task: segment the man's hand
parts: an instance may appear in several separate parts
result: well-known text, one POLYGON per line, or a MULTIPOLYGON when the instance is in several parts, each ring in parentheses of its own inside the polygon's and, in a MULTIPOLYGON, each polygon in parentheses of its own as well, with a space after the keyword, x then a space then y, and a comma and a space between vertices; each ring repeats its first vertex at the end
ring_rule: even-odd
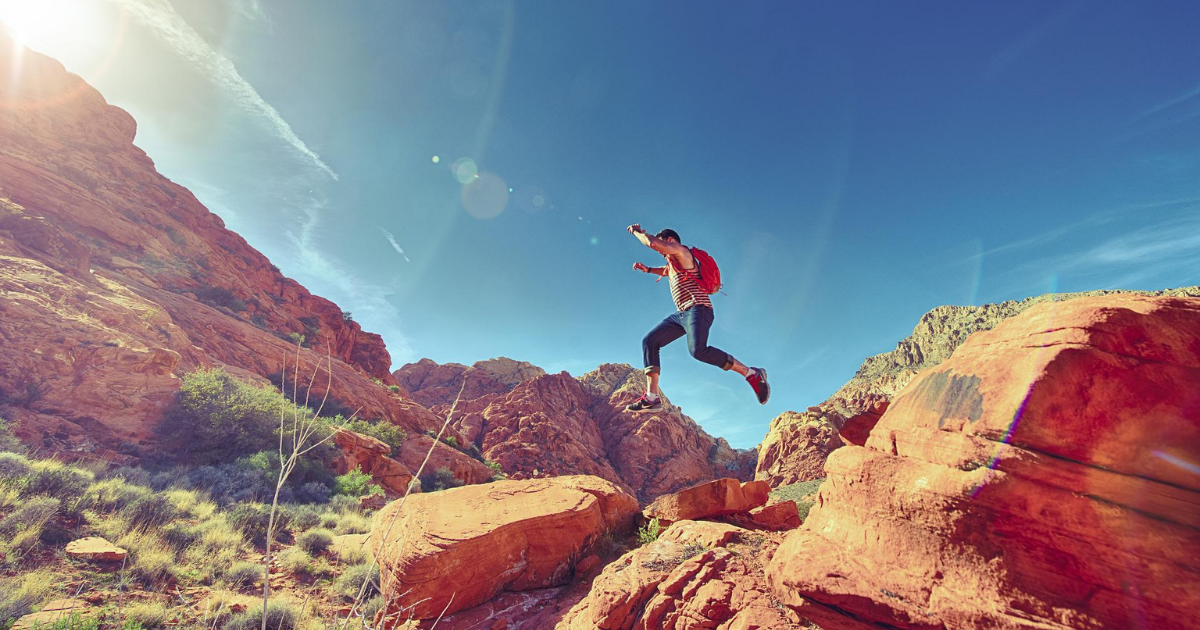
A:
POLYGON ((634 262, 633 268, 635 271, 648 272, 649 270, 648 266, 640 262, 634 262))
POLYGON ((631 235, 635 235, 639 233, 643 233, 644 231, 639 224, 633 224, 628 227, 627 230, 631 235))

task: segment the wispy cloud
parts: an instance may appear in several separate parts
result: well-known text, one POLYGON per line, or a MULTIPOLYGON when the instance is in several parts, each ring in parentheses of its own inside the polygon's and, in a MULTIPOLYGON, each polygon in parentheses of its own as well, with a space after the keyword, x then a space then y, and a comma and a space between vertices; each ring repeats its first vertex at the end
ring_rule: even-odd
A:
POLYGON ((986 81, 1035 49, 1044 42, 1050 40, 1053 35, 1073 21, 1085 5, 1081 0, 1072 3, 1064 4, 1044 18, 1024 31, 990 59, 987 67, 982 75, 982 79, 986 81))
MULTIPOLYGON (((271 104, 264 100, 254 87, 242 77, 233 62, 216 50, 176 12, 167 0, 109 0, 128 11, 131 16, 151 30, 174 50, 212 81, 235 97, 241 106, 261 119, 272 131, 320 169, 336 180, 338 176, 321 158, 300 139, 289 124, 271 104)), ((242 2, 237 6, 246 6, 248 11, 261 9, 257 2, 242 2)))
POLYGON ((391 233, 385 229, 380 228, 393 249, 403 257, 406 262, 412 262, 407 256, 402 248, 391 233))
POLYGON ((1143 111, 1136 116, 1135 120, 1143 119, 1191 101, 1200 97, 1200 84, 1181 94, 1163 101, 1143 111))

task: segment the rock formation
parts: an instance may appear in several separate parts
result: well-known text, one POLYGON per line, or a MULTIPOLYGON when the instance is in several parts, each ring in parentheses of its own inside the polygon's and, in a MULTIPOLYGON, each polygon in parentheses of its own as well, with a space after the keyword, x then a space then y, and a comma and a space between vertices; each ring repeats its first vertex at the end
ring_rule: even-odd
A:
POLYGON ((657 519, 664 525, 679 521, 705 519, 747 512, 767 504, 770 487, 764 482, 756 481, 741 483, 734 479, 726 478, 698 485, 658 498, 642 512, 646 519, 657 519))
POLYGON ((1200 626, 1200 562, 1193 550, 1200 548, 1200 479, 1194 466, 1200 459, 1200 299, 1119 295, 1037 305, 989 330, 972 335, 950 358, 912 378, 873 429, 865 447, 849 446, 834 451, 826 465, 827 478, 804 525, 790 534, 770 563, 768 575, 775 596, 825 628, 855 623, 849 619, 898 627, 1156 627, 1200 626))
POLYGON ((1095 291, 1082 293, 1048 294, 1020 300, 977 306, 940 306, 923 315, 912 334, 899 342, 895 350, 867 358, 852 379, 826 400, 802 413, 786 412, 772 422, 768 434, 760 445, 755 477, 777 486, 819 478, 825 457, 841 444, 823 437, 831 432, 840 433, 843 441, 861 444, 890 399, 900 391, 921 371, 939 365, 975 332, 990 330, 1002 322, 1040 304, 1066 301, 1078 298, 1125 294, 1155 296, 1200 297, 1200 287, 1193 286, 1161 291, 1095 291))
POLYGON ((429 401, 435 413, 446 413, 460 390, 464 391, 451 423, 459 434, 481 451, 486 459, 500 464, 504 472, 514 479, 586 473, 608 479, 645 502, 685 487, 723 477, 750 478, 756 457, 754 452, 733 450, 725 440, 712 437, 689 418, 671 407, 656 413, 630 413, 623 409, 641 393, 643 374, 627 365, 606 364, 576 379, 565 373, 549 375, 530 365, 502 358, 467 367, 453 364, 442 366, 428 360, 404 366, 394 374, 416 399, 429 401))
POLYGON ((106 103, 100 94, 51 58, 26 50, 15 60, 13 40, 0 31, 0 395, 19 436, 45 454, 126 461, 154 443, 154 430, 162 411, 179 387, 179 375, 201 367, 221 366, 243 378, 267 382, 297 350, 295 340, 305 339, 299 354, 303 370, 311 370, 329 355, 332 371, 331 396, 359 408, 359 416, 398 423, 414 434, 441 426, 436 417, 405 396, 390 372, 390 357, 379 335, 364 332, 345 312, 286 277, 184 189, 157 173, 151 160, 133 144, 136 126, 129 114, 106 103))
POLYGON ((628 533, 638 512, 636 500, 605 480, 584 475, 541 480, 505 481, 407 497, 405 503, 394 502, 376 515, 370 544, 380 563, 384 593, 389 595, 386 613, 390 625, 410 618, 427 619, 468 609, 490 600, 503 591, 526 591, 565 584, 572 576, 577 558, 607 532, 628 533))

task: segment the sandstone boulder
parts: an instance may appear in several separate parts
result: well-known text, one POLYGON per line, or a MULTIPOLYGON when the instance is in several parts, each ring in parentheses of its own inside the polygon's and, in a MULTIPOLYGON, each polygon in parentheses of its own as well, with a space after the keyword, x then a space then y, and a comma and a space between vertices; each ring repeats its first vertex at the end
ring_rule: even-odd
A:
POLYGON ((748 529, 760 529, 774 531, 781 531, 793 529, 802 525, 796 501, 788 500, 756 508, 744 514, 738 514, 728 517, 730 521, 748 529))
POLYGON ((718 517, 746 512, 763 505, 767 502, 770 489, 766 482, 756 481, 742 483, 735 479, 726 478, 694 486, 669 495, 659 497, 642 512, 646 519, 656 518, 663 524, 686 520, 693 520, 718 517))
POLYGON ((103 562, 119 562, 125 559, 128 554, 126 549, 118 547, 102 537, 86 537, 71 541, 66 545, 65 552, 72 557, 85 560, 103 562))
POLYGON ((490 480, 493 474, 492 470, 482 463, 441 441, 435 441, 432 437, 422 434, 410 435, 401 446, 396 459, 409 470, 416 473, 428 454, 429 458, 422 473, 423 477, 431 475, 440 469, 448 469, 457 480, 467 485, 484 483, 490 480), (434 448, 430 455, 430 447, 434 448))
POLYGON ((638 508, 636 500, 609 482, 595 477, 579 476, 541 480, 503 481, 408 497, 402 508, 396 501, 376 514, 370 544, 380 563, 384 592, 390 597, 388 607, 389 625, 411 618, 421 619, 454 613, 482 604, 504 591, 526 591, 564 584, 573 576, 574 562, 607 531, 629 531, 638 508))
POLYGON ((570 609, 555 627, 559 630, 630 629, 637 628, 671 630, 689 628, 710 628, 724 630, 760 628, 796 628, 801 620, 795 613, 774 604, 763 578, 761 565, 777 544, 774 540, 725 524, 687 521, 674 524, 655 541, 630 552, 608 566, 594 581, 587 597, 570 609))
POLYGON ((1122 295, 1040 304, 986 332, 976 333, 946 361, 918 375, 892 402, 863 447, 851 446, 834 451, 826 465, 827 478, 804 525, 790 534, 771 562, 767 575, 777 598, 824 627, 859 620, 903 627, 1200 627, 1200 560, 1191 550, 1200 548, 1200 479, 1191 463, 1200 461, 1200 300, 1122 295))
MULTIPOLYGON (((414 479, 412 472, 405 466, 389 456, 392 450, 391 446, 375 438, 363 435, 339 427, 335 429, 334 442, 341 452, 333 461, 335 472, 340 475, 358 468, 363 472, 371 475, 374 481, 387 491, 396 494, 403 494, 414 479)), ((419 484, 414 484, 413 492, 420 492, 419 484)))
POLYGON ((47 603, 38 611, 24 616, 14 622, 9 630, 40 630, 46 628, 53 628, 57 624, 66 625, 65 621, 76 615, 82 620, 88 620, 96 615, 96 611, 89 606, 87 602, 81 599, 59 599, 47 603))
POLYGON ((842 418, 817 407, 803 413, 785 412, 771 421, 768 433, 760 445, 755 479, 765 481, 773 487, 822 478, 824 462, 830 453, 845 444, 837 432, 842 418))
POLYGON ((845 443, 863 446, 873 429, 887 409, 889 403, 885 401, 880 401, 871 406, 868 410, 851 416, 844 421, 838 431, 840 436, 845 443))

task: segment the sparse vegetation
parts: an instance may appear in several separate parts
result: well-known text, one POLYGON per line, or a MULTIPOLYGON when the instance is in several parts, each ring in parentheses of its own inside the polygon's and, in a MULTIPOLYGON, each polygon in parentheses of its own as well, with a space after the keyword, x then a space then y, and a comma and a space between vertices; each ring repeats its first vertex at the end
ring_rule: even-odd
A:
POLYGON ((314 529, 305 532, 296 538, 296 545, 311 555, 315 556, 320 554, 329 548, 333 541, 333 534, 329 530, 321 529, 314 529))
POLYGON ((0 416, 0 453, 11 452, 20 453, 24 452, 24 447, 16 437, 12 431, 11 422, 0 416))
POLYGON ((659 536, 664 529, 657 518, 653 518, 638 529, 637 536, 638 542, 643 545, 651 543, 657 540, 659 536))
POLYGON ((457 479, 449 468, 445 467, 440 467, 430 475, 425 475, 420 478, 421 487, 423 492, 433 492, 462 486, 463 482, 457 479))
POLYGON ((230 289, 222 287, 201 287, 192 290, 199 301, 205 304, 216 307, 223 307, 235 312, 241 312, 247 310, 247 305, 245 301, 237 297, 230 289))
POLYGON ((368 421, 364 420, 356 420, 337 422, 341 419, 339 415, 334 421, 350 431, 375 438, 392 447, 392 454, 395 455, 407 438, 407 433, 399 426, 383 420, 368 421))
POLYGON ((358 497, 384 493, 383 489, 378 485, 371 483, 372 477, 368 474, 363 472, 359 466, 343 475, 336 477, 335 493, 339 495, 358 497))
POLYGON ((459 447, 459 442, 455 436, 448 436, 443 439, 444 443, 456 449, 459 447))
POLYGON ((813 480, 781 486, 772 490, 770 494, 772 498, 778 501, 792 500, 796 502, 801 520, 807 519, 808 513, 815 502, 817 493, 824 479, 813 480))

